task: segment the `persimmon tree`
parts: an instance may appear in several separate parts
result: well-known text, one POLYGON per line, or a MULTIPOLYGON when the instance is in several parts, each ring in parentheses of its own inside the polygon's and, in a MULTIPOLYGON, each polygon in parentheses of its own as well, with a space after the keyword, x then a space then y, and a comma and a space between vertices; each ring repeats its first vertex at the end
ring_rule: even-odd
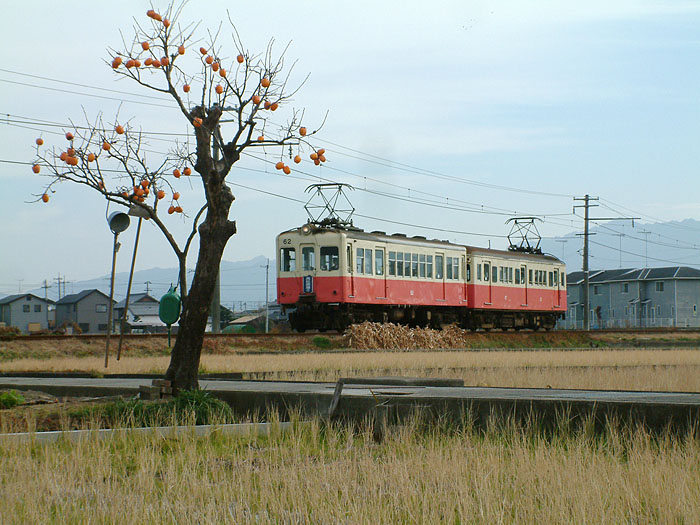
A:
POLYGON ((196 24, 182 25, 179 20, 183 8, 170 5, 164 13, 149 10, 145 19, 135 19, 131 41, 122 40, 122 47, 110 49, 108 63, 116 74, 144 88, 169 96, 191 127, 191 137, 156 156, 157 164, 147 162, 148 133, 140 131, 130 120, 105 123, 101 116, 83 126, 74 125, 65 132, 65 147, 46 148, 42 138, 37 139, 37 157, 32 171, 50 177, 39 199, 46 203, 61 183, 70 182, 88 187, 115 205, 139 208, 166 238, 178 260, 179 284, 183 307, 177 336, 165 378, 172 380, 175 389, 197 388, 202 343, 222 254, 228 241, 236 232, 236 222, 228 217, 235 197, 225 181, 245 150, 262 147, 277 148, 280 158, 275 167, 289 175, 291 168, 283 159, 295 149, 294 163, 301 162, 301 147, 312 149, 311 158, 315 164, 325 161, 323 150, 315 150, 306 140, 314 134, 302 126, 303 111, 289 109, 285 124, 273 124, 273 112, 288 105, 297 90, 288 88, 290 68, 285 68, 284 52, 275 58, 272 42, 258 55, 248 52, 231 22, 233 58, 229 57, 218 43, 222 28, 198 41, 196 24), (185 205, 177 189, 182 179, 198 176, 204 191, 205 201, 198 206, 185 205), (174 217, 191 221, 191 230, 185 239, 177 240, 169 227, 174 217), (192 284, 187 283, 187 257, 195 238, 200 243, 192 284), (231 123, 229 137, 221 127, 222 115, 231 123))

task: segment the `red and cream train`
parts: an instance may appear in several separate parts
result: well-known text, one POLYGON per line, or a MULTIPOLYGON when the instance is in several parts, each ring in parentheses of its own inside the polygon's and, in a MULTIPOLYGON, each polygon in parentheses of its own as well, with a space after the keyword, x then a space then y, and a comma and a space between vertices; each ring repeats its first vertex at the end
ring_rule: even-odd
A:
POLYGON ((302 332, 308 329, 342 330, 350 324, 366 320, 438 327, 452 322, 469 329, 510 328, 551 329, 567 310, 565 264, 553 256, 482 248, 399 234, 388 235, 383 232, 367 232, 351 227, 324 227, 308 223, 301 227, 283 232, 277 238, 278 269, 277 282, 277 301, 288 312, 292 328, 302 332))

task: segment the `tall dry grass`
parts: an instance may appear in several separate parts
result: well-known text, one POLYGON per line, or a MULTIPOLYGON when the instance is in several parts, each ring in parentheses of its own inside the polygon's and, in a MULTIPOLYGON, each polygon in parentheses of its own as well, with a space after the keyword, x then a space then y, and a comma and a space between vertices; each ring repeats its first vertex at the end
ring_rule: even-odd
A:
MULTIPOLYGON (((292 380, 334 381, 340 377, 390 375, 464 378, 466 385, 500 386, 671 391, 700 391, 700 350, 682 349, 665 350, 655 349, 618 349, 614 350, 576 350, 498 351, 459 351, 353 352, 274 354, 202 355, 201 370, 209 373, 242 372, 246 378, 292 380)), ((21 359, 0 363, 0 372, 53 371, 83 371, 98 375, 105 373, 164 373, 170 359, 166 356, 132 357, 126 356, 121 361, 111 360, 109 368, 105 369, 103 359, 99 357, 38 359, 21 359)))
POLYGON ((315 422, 286 434, 273 433, 270 438, 238 438, 226 436, 171 439, 121 436, 112 440, 38 446, 0 444, 0 515, 3 523, 87 522, 96 523, 473 523, 695 523, 700 513, 700 443, 696 436, 655 438, 640 430, 622 431, 612 428, 600 436, 571 432, 546 438, 531 429, 508 427, 478 432, 472 429, 427 431, 414 424, 390 430, 383 444, 374 444, 368 432, 355 432, 343 427, 326 428, 315 422))

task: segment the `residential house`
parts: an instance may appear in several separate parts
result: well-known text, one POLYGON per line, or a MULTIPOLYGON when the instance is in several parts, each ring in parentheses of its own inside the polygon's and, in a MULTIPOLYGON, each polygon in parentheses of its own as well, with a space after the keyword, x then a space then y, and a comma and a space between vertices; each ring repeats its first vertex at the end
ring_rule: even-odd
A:
MULTIPOLYGON (((700 302, 700 270, 683 266, 673 267, 589 271, 589 315, 591 328, 628 328, 679 327, 700 327, 700 318, 697 313, 700 302)), ((583 328, 583 272, 577 271, 567 275, 567 286, 568 308, 566 320, 559 323, 559 328, 583 328)))
MULTIPOLYGON (((160 320, 159 313, 159 301, 146 293, 140 293, 130 295, 128 311, 126 317, 126 323, 127 327, 124 332, 143 333, 160 333, 168 331, 166 325, 160 320)), ((114 317, 115 325, 115 331, 119 330, 121 319, 124 314, 126 299, 125 299, 116 304, 114 317)))
POLYGON ((49 308, 53 306, 54 301, 42 298, 30 293, 11 295, 0 299, 0 322, 4 322, 6 326, 14 326, 24 333, 37 332, 48 329, 53 320, 53 313, 49 308))
POLYGON ((109 297, 98 289, 88 289, 75 294, 65 296, 56 303, 56 326, 60 328, 61 326, 76 323, 80 328, 83 333, 106 333, 108 325, 108 313, 109 297))

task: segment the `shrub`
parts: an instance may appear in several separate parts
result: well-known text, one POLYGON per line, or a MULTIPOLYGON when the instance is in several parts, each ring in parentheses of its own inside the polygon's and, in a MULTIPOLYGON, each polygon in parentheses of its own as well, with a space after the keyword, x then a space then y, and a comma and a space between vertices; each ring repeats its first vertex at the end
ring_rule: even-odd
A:
POLYGON ((0 392, 0 409, 7 409, 16 406, 25 402, 25 398, 21 394, 14 390, 0 392))
POLYGON ((323 349, 330 349, 332 346, 332 342, 326 337, 321 336, 317 336, 312 339, 312 343, 316 348, 323 349))

